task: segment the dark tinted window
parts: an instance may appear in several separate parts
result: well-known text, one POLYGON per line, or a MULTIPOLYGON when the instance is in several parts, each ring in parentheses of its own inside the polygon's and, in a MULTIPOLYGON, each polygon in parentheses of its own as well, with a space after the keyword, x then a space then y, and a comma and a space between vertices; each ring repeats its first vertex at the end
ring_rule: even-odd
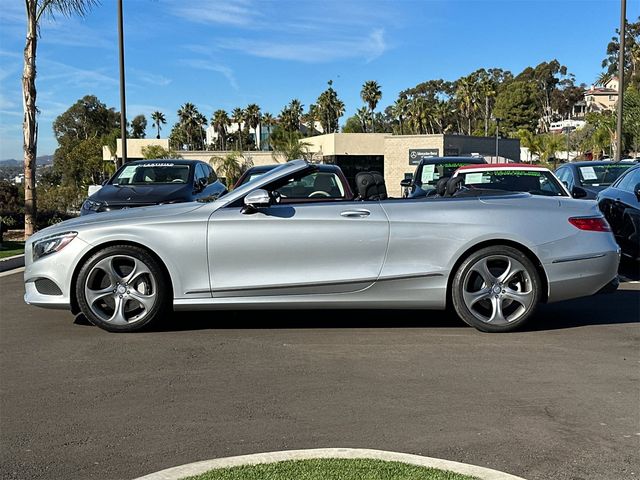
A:
POLYGON ((197 181, 204 178, 206 179, 208 177, 208 173, 205 169, 204 165, 199 163, 196 168, 195 175, 195 181, 197 181))
POLYGON ((640 183, 640 168, 636 168, 636 169, 632 171, 627 173, 621 180, 615 188, 629 192, 634 192, 634 187, 640 183))
POLYGON ((440 178, 453 176, 455 171, 462 166, 471 164, 471 162, 457 162, 453 161, 439 164, 430 164, 426 163, 418 166, 416 173, 415 183, 423 188, 433 187, 434 188, 440 178))

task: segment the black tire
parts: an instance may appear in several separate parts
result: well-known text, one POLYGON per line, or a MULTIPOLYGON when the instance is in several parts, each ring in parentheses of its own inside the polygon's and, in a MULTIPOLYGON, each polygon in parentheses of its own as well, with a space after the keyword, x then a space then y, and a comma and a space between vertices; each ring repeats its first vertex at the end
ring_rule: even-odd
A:
POLYGON ((519 250, 509 246, 497 245, 484 248, 469 255, 455 272, 451 287, 451 299, 456 314, 467 324, 483 332, 507 332, 515 330, 527 322, 533 314, 540 300, 542 284, 537 270, 528 257, 519 250))
POLYGON ((157 260, 143 248, 127 245, 117 245, 104 248, 90 257, 81 268, 75 286, 75 292, 80 310, 91 323, 109 332, 131 332, 140 330, 155 322, 167 313, 171 309, 172 291, 164 270, 157 260))

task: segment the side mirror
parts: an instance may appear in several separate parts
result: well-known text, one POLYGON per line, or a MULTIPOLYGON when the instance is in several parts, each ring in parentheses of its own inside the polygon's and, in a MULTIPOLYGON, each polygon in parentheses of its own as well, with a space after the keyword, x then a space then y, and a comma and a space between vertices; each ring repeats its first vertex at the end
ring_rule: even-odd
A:
POLYGON ((256 189, 248 194, 244 199, 244 204, 243 213, 254 213, 259 209, 268 207, 271 205, 272 201, 271 197, 267 191, 263 189, 256 189))
POLYGON ((634 190, 635 195, 639 202, 640 200, 640 183, 639 183, 635 185, 634 190))
POLYGON ((571 193, 572 197, 578 199, 587 197, 587 192, 583 188, 576 186, 575 185, 571 191, 571 193))
POLYGON ((401 187, 407 188, 411 187, 412 183, 412 179, 408 178, 404 178, 400 183, 401 187))

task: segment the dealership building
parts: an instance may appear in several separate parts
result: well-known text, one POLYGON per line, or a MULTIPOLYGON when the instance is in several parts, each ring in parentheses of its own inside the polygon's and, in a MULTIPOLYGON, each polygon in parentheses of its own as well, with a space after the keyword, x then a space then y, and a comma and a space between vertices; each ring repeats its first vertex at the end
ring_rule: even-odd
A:
MULTIPOLYGON (((356 175, 360 171, 377 170, 384 175, 389 196, 400 196, 402 192, 400 185, 401 180, 413 174, 417 165, 423 157, 436 156, 460 156, 479 155, 485 157, 488 162, 520 160, 520 143, 518 139, 499 139, 497 143, 495 138, 445 134, 425 135, 394 135, 386 133, 333 133, 304 138, 300 141, 306 143, 313 161, 339 165, 351 183, 356 175), (496 146, 499 152, 496 158, 496 146)), ((142 146, 159 145, 168 149, 168 139, 127 139, 128 160, 142 159, 142 146)), ((255 165, 279 163, 272 152, 258 151, 252 151, 242 153, 255 165)), ((179 151, 182 158, 209 161, 212 156, 223 156, 229 152, 213 151, 179 151)), ((105 147, 103 155, 104 160, 112 160, 109 150, 105 147)), ((120 140, 116 154, 120 157, 120 140)))

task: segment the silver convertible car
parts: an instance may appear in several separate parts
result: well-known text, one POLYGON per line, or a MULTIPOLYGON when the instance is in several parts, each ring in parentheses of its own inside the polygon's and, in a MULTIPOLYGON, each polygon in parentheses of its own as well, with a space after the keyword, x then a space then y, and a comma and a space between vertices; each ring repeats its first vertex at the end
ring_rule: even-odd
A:
POLYGON ((619 249, 595 202, 503 192, 460 192, 419 199, 388 199, 380 174, 357 177, 359 195, 354 197, 345 190, 334 172, 323 172, 303 160, 295 160, 274 169, 214 201, 154 206, 76 218, 45 229, 30 238, 26 245, 25 301, 32 305, 82 312, 89 321, 108 331, 126 332, 140 329, 172 310, 247 309, 287 308, 306 309, 330 308, 443 309, 451 306, 462 320, 482 331, 505 332, 521 326, 532 314, 537 304, 585 296, 616 288, 619 249))

